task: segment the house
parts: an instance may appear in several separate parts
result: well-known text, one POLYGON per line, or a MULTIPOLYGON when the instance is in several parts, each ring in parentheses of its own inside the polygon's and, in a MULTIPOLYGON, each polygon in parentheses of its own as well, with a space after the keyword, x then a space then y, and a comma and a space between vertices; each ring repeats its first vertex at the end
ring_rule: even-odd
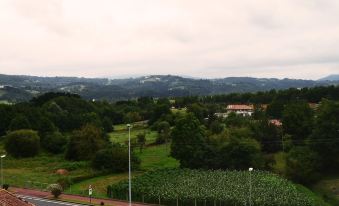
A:
POLYGON ((269 120, 269 123, 275 125, 277 127, 281 127, 282 126, 282 122, 280 120, 276 119, 273 119, 269 120))
POLYGON ((3 206, 34 206, 34 204, 29 203, 17 197, 13 194, 5 190, 1 189, 0 190, 0 205, 3 206))
POLYGON ((254 111, 254 106, 252 105, 245 105, 241 104, 237 104, 235 105, 228 105, 227 108, 227 112, 228 114, 233 112, 239 115, 241 115, 245 117, 246 116, 252 116, 252 115, 254 111))

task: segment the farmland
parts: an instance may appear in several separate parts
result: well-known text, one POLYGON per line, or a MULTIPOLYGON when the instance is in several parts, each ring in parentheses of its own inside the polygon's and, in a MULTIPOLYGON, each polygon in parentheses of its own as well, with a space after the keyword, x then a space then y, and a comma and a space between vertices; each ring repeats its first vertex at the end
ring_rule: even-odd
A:
MULTIPOLYGON (((259 171, 255 171, 251 173, 244 171, 206 171, 173 169, 175 170, 161 170, 154 172, 146 173, 145 175, 136 177, 133 181, 134 196, 134 200, 145 201, 151 203, 159 203, 159 201, 166 205, 174 205, 178 202, 182 205, 214 205, 218 202, 218 205, 246 205, 251 201, 252 205, 264 206, 265 205, 287 205, 291 206, 296 205, 300 206, 323 205, 327 204, 305 192, 304 188, 299 187, 284 179, 271 173, 259 171), (251 190, 251 197, 248 196, 251 190)), ((127 185, 124 181, 120 183, 112 186, 111 192, 111 196, 116 197, 124 198, 127 190, 127 185)))

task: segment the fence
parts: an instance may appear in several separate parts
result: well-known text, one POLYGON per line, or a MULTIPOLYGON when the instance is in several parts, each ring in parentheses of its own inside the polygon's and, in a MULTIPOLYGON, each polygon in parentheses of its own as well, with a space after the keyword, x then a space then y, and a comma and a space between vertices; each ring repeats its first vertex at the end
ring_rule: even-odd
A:
MULTIPOLYGON (((195 199, 184 199, 180 198, 172 199, 168 199, 158 196, 160 197, 154 197, 144 194, 140 194, 136 192, 132 192, 132 199, 133 201, 145 203, 157 205, 176 206, 241 206, 248 205, 247 201, 242 203, 238 201, 228 201, 213 199, 207 199, 203 200, 195 199)), ((110 186, 108 186, 107 191, 107 196, 114 199, 124 200, 127 201, 128 199, 128 191, 115 191, 110 188, 110 186)))

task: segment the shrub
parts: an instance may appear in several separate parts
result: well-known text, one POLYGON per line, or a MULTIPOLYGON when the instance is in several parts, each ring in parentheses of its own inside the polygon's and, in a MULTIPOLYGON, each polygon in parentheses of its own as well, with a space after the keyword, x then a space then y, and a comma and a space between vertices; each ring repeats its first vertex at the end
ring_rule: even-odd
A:
POLYGON ((297 182, 305 184, 309 184, 315 182, 319 177, 317 171, 319 163, 318 156, 316 153, 307 147, 302 147, 298 146, 289 151, 286 158, 286 175, 291 179, 297 182))
POLYGON ((49 190, 54 197, 57 198, 60 196, 63 190, 61 185, 57 184, 52 184, 48 186, 47 190, 49 190))
POLYGON ((3 184, 2 188, 3 186, 3 189, 8 190, 9 186, 9 184, 3 184))
POLYGON ((67 138, 64 136, 59 132, 54 132, 52 133, 48 133, 45 137, 42 142, 42 146, 49 152, 56 154, 61 153, 64 151, 67 143, 67 138))
POLYGON ((10 154, 15 157, 31 157, 37 155, 39 151, 40 147, 40 138, 37 132, 32 130, 19 130, 11 132, 6 136, 5 147, 6 151, 10 154))
POLYGON ((63 189, 64 190, 69 187, 72 183, 72 179, 69 177, 62 177, 58 179, 57 182, 63 189))
MULTIPOLYGON (((127 148, 120 146, 115 146, 117 145, 98 151, 95 155, 92 161, 92 167, 95 169, 107 171, 112 172, 123 172, 128 171, 128 152, 127 148)), ((138 168, 140 164, 140 160, 132 153, 131 159, 133 168, 136 169, 138 168)))
POLYGON ((105 143, 105 140, 102 133, 101 129, 100 129, 93 125, 87 125, 78 130, 74 131, 70 139, 68 146, 67 145, 66 159, 73 160, 89 160, 93 157, 96 152, 97 151, 101 149, 105 143))

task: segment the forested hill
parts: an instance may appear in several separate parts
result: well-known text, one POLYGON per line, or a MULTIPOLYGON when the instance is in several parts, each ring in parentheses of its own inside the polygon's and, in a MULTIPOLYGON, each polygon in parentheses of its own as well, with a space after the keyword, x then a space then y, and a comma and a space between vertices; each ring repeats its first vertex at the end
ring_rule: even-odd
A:
POLYGON ((259 78, 239 77, 232 77, 217 79, 200 79, 186 78, 178 76, 164 75, 155 75, 136 78, 120 79, 94 78, 60 77, 42 77, 30 76, 4 75, 0 74, 0 101, 17 102, 29 100, 33 97, 46 92, 69 92, 78 94, 84 98, 89 99, 105 99, 110 101, 114 101, 139 97, 145 96, 158 97, 186 96, 193 95, 207 95, 264 91, 275 89, 299 88, 319 86, 338 85, 339 81, 318 81, 294 79, 259 78))

